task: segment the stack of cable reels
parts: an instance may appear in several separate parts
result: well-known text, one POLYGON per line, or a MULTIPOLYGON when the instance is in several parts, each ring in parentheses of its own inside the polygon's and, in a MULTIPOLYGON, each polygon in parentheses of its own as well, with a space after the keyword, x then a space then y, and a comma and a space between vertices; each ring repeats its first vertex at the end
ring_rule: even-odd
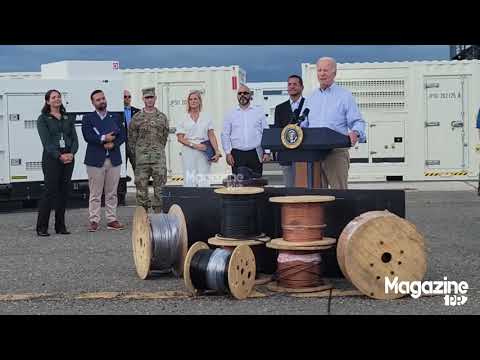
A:
POLYGON ((267 247, 279 250, 277 262, 277 282, 268 284, 269 290, 280 292, 295 293, 318 292, 331 289, 331 285, 325 282, 321 275, 321 252, 336 246, 336 239, 324 237, 325 223, 325 206, 336 199, 332 196, 302 195, 304 196, 294 196, 272 197, 268 201, 281 204, 283 238, 275 239, 268 243, 267 247))
POLYGON ((170 208, 168 213, 148 214, 143 207, 137 207, 134 214, 132 236, 132 244, 134 261, 136 268, 136 272, 141 279, 146 279, 155 274, 172 272, 178 277, 182 276, 185 258, 188 247, 188 237, 186 224, 184 215, 180 206, 174 204, 170 208))
POLYGON ((256 264, 254 254, 248 245, 241 245, 235 248, 232 252, 219 248, 212 250, 203 242, 195 242, 187 253, 184 265, 184 280, 187 290, 193 295, 199 295, 211 292, 218 294, 229 294, 235 298, 240 300, 248 298, 252 291, 255 285, 256 264))
POLYGON ((259 253, 262 247, 271 240, 270 238, 260 231, 261 226, 258 217, 258 205, 257 201, 260 195, 264 193, 264 189, 256 187, 224 187, 215 189, 215 193, 220 194, 222 202, 221 229, 220 233, 208 239, 208 244, 220 247, 228 251, 232 252, 239 246, 246 245, 251 247, 255 257, 258 270, 256 273, 255 285, 262 285, 272 281, 272 276, 260 272, 263 267, 259 253))
POLYGON ((396 277, 399 283, 403 281, 421 281, 426 273, 427 263, 424 238, 412 223, 388 211, 370 211, 358 216, 348 224, 340 235, 337 248, 337 258, 339 266, 346 279, 350 281, 357 289, 367 296, 377 299, 396 299, 405 295, 392 290, 386 291, 385 287, 386 277, 392 283, 396 277))

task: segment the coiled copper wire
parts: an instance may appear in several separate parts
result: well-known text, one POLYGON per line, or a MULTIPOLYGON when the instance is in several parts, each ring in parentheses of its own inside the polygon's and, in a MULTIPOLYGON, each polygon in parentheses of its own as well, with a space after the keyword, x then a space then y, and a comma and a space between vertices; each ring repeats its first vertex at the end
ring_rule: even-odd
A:
POLYGON ((282 222, 283 238, 285 241, 298 242, 305 242, 323 240, 323 231, 326 226, 324 223, 325 212, 323 203, 284 203, 281 208, 282 222))
POLYGON ((319 253, 313 253, 310 251, 301 251, 297 250, 293 251, 288 251, 280 250, 277 262, 277 277, 278 285, 283 287, 296 289, 303 288, 317 287, 323 284, 321 277, 321 258, 319 253), (289 257, 293 260, 282 261, 282 257, 284 258, 289 257))

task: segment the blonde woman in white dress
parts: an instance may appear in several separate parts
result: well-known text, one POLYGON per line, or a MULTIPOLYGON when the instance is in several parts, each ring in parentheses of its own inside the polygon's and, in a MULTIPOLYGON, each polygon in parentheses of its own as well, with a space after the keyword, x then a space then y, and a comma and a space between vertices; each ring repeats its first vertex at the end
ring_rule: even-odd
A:
POLYGON ((202 112, 202 99, 200 91, 191 91, 187 98, 187 112, 184 117, 179 123, 176 134, 179 142, 183 145, 182 150, 182 156, 184 183, 184 187, 208 187, 211 183, 209 175, 210 175, 211 162, 217 162, 221 156, 215 134, 212 120, 210 116, 202 112), (207 153, 207 145, 201 143, 209 141, 211 146, 208 150, 212 156, 209 161, 207 153))

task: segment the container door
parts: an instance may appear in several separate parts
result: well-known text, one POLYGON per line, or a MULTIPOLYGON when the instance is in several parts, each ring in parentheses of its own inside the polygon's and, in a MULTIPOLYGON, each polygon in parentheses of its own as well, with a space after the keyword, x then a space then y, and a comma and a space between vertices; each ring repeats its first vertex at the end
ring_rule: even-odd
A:
POLYGON ((379 122, 370 124, 370 154, 372 163, 405 163, 404 133, 404 124, 401 122, 379 122))
POLYGON ((463 77, 427 77, 425 81, 426 101, 426 119, 425 123, 426 143, 426 152, 425 167, 429 169, 464 169, 467 165, 466 143, 465 110, 465 96, 464 92, 466 79, 463 77))
POLYGON ((10 166, 9 157, 9 149, 8 142, 9 144, 8 131, 8 119, 4 116, 5 112, 6 104, 6 97, 0 94, 0 184, 6 184, 10 183, 10 179, 9 170, 10 166))

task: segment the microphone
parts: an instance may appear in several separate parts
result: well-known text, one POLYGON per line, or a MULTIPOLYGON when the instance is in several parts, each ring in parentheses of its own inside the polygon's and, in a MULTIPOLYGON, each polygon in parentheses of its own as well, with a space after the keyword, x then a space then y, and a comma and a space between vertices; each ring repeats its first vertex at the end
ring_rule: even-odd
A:
POLYGON ((310 111, 309 108, 306 108, 303 112, 301 116, 300 115, 297 121, 298 125, 299 124, 305 120, 305 119, 308 115, 310 111))

